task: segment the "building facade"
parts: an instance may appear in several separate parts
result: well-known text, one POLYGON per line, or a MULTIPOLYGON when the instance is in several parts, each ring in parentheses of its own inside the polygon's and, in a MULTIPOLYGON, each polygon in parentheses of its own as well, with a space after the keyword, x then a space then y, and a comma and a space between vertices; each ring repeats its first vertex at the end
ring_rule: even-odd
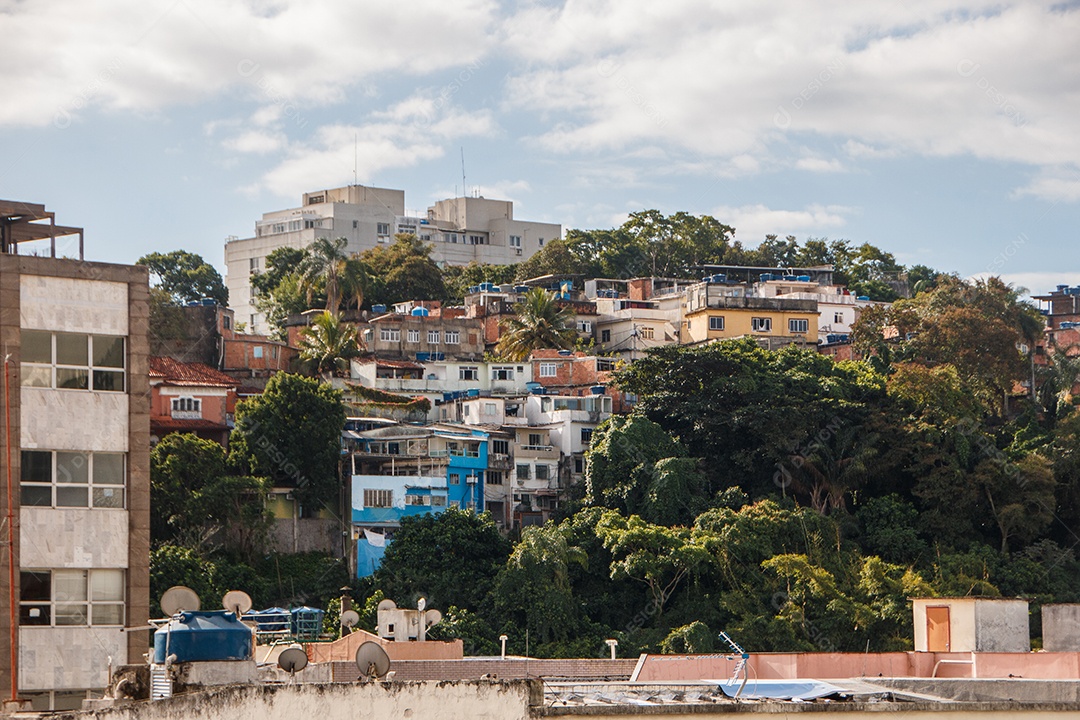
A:
POLYGON ((250 331, 258 333, 268 331, 265 318, 256 308, 250 281, 250 275, 266 270, 266 256, 280 247, 305 248, 319 238, 347 238, 346 252, 356 253, 393 242, 394 235, 401 233, 413 234, 433 247, 433 260, 444 265, 464 265, 474 261, 495 264, 509 264, 526 260, 547 242, 561 236, 562 229, 560 224, 515 220, 512 202, 478 197, 461 197, 439 201, 422 216, 406 214, 404 191, 353 185, 344 187, 304 193, 301 207, 267 213, 256 223, 254 236, 242 239, 231 237, 225 244, 225 258, 230 301, 237 314, 237 320, 246 323, 250 331))
MULTIPOLYGON (((76 708, 88 693, 106 687, 108 666, 140 661, 150 641, 143 629, 149 615, 149 499, 148 274, 146 268, 71 260, 1 254, 0 259, 0 341, 7 355, 3 414, 4 468, 0 482, 11 483, 15 530, 12 545, 0 553, 5 579, 10 556, 14 557, 19 695, 32 699, 35 708, 76 708)), ((8 606, 0 612, 0 682, 10 692, 8 606)), ((9 603, 6 591, 0 603, 9 603)))

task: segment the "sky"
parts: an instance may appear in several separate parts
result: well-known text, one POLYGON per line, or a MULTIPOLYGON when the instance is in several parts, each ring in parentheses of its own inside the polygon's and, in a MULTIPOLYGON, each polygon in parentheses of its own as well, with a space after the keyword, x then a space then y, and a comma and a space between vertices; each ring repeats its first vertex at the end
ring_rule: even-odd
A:
POLYGON ((634 211, 651 208, 711 215, 736 228, 736 238, 752 248, 768 233, 873 243, 908 265, 920 263, 968 277, 995 274, 1039 294, 1080 277, 1080 3, 897 0, 893 2, 568 0, 564 2, 244 0, 0 0, 0 198, 45 203, 61 223, 86 228, 86 259, 130 263, 147 252, 183 249, 198 253, 224 272, 223 245, 227 236, 249 237, 262 213, 299 206, 303 192, 357 182, 405 190, 407 210, 423 214, 434 201, 466 192, 515 201, 515 217, 583 229, 615 227, 634 211))

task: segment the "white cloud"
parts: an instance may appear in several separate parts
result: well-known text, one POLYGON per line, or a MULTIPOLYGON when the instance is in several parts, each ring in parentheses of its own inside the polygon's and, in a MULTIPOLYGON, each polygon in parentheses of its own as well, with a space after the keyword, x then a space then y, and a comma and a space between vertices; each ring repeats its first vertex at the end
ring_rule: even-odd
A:
POLYGON ((4 52, 0 54, 0 93, 10 101, 0 104, 0 125, 56 125, 64 128, 91 107, 152 111, 174 104, 209 98, 228 90, 267 104, 317 104, 341 100, 351 86, 394 72, 422 75, 443 68, 467 65, 482 57, 493 43, 491 31, 497 8, 493 0, 464 0, 450 4, 435 0, 414 0, 408 3, 342 3, 329 0, 282 0, 271 5, 241 0, 185 0, 174 3, 148 3, 137 0, 32 0, 4 5, 4 52))
POLYGON ((1026 185, 1014 191, 1013 197, 1033 196, 1054 202, 1075 202, 1080 201, 1080 170, 1073 168, 1047 168, 1026 185))
POLYGON ((782 237, 789 235, 824 234, 827 230, 843 227, 846 223, 846 216, 852 214, 853 209, 845 206, 834 206, 811 205, 801 210, 773 209, 761 204, 736 207, 721 206, 715 209, 711 214, 720 221, 736 228, 736 238, 748 246, 753 247, 769 233, 782 237))
POLYGON ((836 172, 841 172, 845 169, 840 161, 834 158, 828 159, 817 157, 804 157, 796 161, 795 167, 798 169, 813 172, 825 173, 836 172))
POLYGON ((280 132, 269 132, 258 130, 249 130, 222 142, 225 148, 236 152, 262 154, 274 152, 284 147, 287 141, 285 135, 280 132))

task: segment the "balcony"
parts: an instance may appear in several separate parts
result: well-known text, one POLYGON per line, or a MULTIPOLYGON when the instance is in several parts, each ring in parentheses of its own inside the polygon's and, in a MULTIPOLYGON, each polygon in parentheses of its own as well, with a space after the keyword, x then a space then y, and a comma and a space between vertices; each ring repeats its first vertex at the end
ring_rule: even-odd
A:
POLYGON ((557 449, 553 446, 549 445, 521 445, 515 447, 515 457, 520 458, 545 459, 557 459, 559 454, 557 449))
POLYGON ((488 461, 488 466, 490 470, 505 471, 509 471, 513 469, 514 462, 513 458, 507 455, 489 454, 488 461))

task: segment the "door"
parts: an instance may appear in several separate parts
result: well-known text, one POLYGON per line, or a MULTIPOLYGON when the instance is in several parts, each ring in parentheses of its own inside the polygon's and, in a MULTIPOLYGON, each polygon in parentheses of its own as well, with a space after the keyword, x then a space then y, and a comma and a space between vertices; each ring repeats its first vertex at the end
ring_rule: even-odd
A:
POLYGON ((926 610, 927 632, 927 650, 931 652, 950 652, 950 610, 948 606, 928 606, 926 610))

